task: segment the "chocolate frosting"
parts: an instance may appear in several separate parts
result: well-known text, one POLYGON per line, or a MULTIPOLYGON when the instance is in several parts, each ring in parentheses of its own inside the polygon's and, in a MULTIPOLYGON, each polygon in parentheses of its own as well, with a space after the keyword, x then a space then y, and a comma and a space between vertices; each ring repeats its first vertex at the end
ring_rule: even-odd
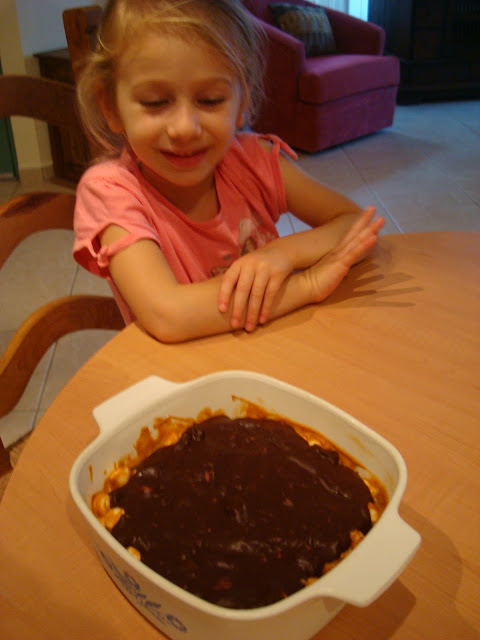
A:
POLYGON ((138 465, 129 482, 111 494, 111 505, 124 508, 125 514, 111 532, 124 547, 132 546, 140 551, 142 561, 164 577, 188 591, 210 602, 229 608, 253 608, 273 603, 301 589, 309 578, 321 577, 325 563, 335 560, 351 546, 350 531, 358 530, 365 534, 372 526, 368 506, 372 499, 368 488, 355 471, 339 463, 339 453, 308 444, 289 424, 276 420, 240 418, 232 420, 224 416, 215 416, 186 430, 176 444, 159 449, 138 465))

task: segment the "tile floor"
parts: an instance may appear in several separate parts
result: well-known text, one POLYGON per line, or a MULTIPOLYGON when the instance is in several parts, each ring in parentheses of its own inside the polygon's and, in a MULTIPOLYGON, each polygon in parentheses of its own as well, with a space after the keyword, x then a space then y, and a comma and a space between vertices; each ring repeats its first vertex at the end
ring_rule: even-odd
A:
MULTIPOLYGON (((383 233, 399 233, 450 230, 480 230, 480 101, 460 101, 397 107, 394 125, 390 128, 368 137, 313 155, 301 155, 299 161, 305 169, 323 181, 346 194, 363 206, 374 204, 387 221, 383 233)), ((30 312, 48 300, 71 293, 95 292, 110 293, 104 282, 77 267, 71 256, 72 232, 60 230, 39 233, 25 240, 15 251, 0 272, 0 350, 4 349, 15 329, 30 312)), ((6 447, 31 430, 55 396, 74 373, 113 333, 109 331, 84 331, 64 337, 43 357, 18 405, 6 416, 0 419, 0 436, 6 447)), ((301 222, 286 214, 278 224, 281 235, 295 232, 304 228, 301 222)), ((0 182, 0 201, 10 198, 19 190, 16 182, 0 182)))

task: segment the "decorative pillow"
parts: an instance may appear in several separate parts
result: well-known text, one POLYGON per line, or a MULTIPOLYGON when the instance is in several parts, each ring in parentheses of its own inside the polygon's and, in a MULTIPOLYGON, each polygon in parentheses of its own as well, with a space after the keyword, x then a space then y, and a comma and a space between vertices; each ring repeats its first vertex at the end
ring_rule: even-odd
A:
POLYGON ((327 14, 323 8, 298 5, 281 3, 273 3, 269 5, 272 12, 274 25, 303 42, 305 46, 305 53, 307 57, 312 57, 329 53, 334 53, 336 49, 333 35, 327 14))

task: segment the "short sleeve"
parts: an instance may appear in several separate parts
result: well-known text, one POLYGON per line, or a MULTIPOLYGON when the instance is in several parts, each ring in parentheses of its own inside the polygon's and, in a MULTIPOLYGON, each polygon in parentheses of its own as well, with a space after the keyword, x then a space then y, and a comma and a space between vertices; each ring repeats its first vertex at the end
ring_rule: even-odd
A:
POLYGON ((129 175, 122 176, 122 168, 118 168, 119 177, 110 176, 109 167, 101 169, 93 166, 82 178, 77 189, 74 223, 75 238, 73 253, 75 259, 82 267, 95 274, 105 278, 108 274, 108 265, 111 257, 120 251, 141 239, 151 239, 158 242, 158 237, 148 216, 148 210, 129 175), (112 223, 126 229, 129 234, 107 247, 101 247, 100 240, 101 233, 112 223))
POLYGON ((294 151, 279 138, 273 135, 261 135, 249 133, 239 133, 223 163, 223 177, 233 191, 238 191, 244 199, 250 203, 255 209, 267 213, 273 222, 277 222, 280 215, 287 211, 287 205, 285 188, 281 171, 279 157, 282 152, 296 160, 297 156, 294 151), (258 141, 263 140, 271 144, 271 149, 264 148, 258 141))

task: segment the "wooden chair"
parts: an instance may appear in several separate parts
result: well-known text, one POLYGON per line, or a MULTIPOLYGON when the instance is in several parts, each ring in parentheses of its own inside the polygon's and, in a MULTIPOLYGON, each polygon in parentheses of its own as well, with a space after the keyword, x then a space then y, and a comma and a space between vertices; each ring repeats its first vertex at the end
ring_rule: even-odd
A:
POLYGON ((9 456, 7 452, 4 447, 4 446, 2 441, 0 437, 0 478, 8 473, 12 470, 12 467, 9 456))
MULTIPOLYGON (((70 295, 50 302, 33 312, 20 326, 0 358, 0 418, 8 413, 18 402, 34 370, 47 349, 61 337, 68 333, 83 329, 110 329, 119 330, 125 325, 114 299, 110 297, 87 295, 70 295)), ((76 110, 74 86, 43 78, 24 76, 5 75, 0 77, 0 117, 21 116, 45 122, 58 127, 75 128, 80 126, 76 110)), ((50 191, 36 191, 18 196, 0 206, 0 269, 17 245, 25 238, 35 232, 48 229, 73 229, 74 194, 50 191)), ((0 444, 0 464, 5 457, 0 444)), ((3 300, 1 304, 9 304, 3 300)))
POLYGON ((68 9, 63 11, 63 20, 66 39, 75 79, 78 81, 84 67, 86 59, 93 49, 97 30, 103 13, 102 7, 96 5, 68 9))

